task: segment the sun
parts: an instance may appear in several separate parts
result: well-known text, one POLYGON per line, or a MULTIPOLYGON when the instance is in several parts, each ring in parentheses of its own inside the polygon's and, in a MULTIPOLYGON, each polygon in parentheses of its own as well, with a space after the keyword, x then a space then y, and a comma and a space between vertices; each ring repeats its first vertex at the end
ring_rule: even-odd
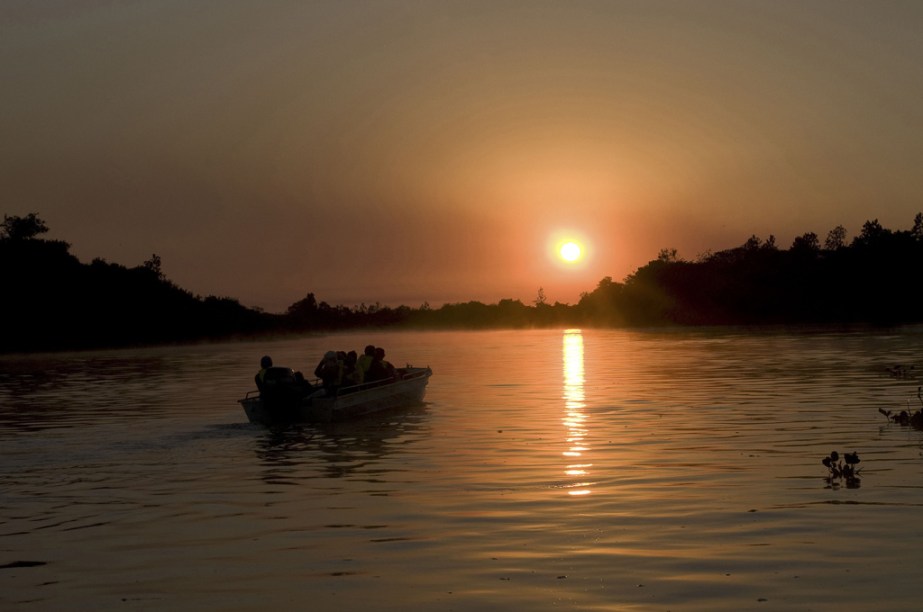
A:
POLYGON ((583 253, 582 247, 577 243, 573 241, 566 241, 559 248, 559 255, 563 261, 573 263, 579 261, 583 253))
POLYGON ((572 228, 563 228, 552 232, 547 237, 545 244, 545 254, 549 263, 556 269, 567 274, 572 274, 587 270, 595 254, 592 241, 588 235, 572 228))

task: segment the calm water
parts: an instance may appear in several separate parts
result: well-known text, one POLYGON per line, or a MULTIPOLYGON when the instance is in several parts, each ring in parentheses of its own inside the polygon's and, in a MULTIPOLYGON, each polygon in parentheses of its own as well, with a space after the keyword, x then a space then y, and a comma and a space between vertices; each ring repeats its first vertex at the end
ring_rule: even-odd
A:
POLYGON ((510 332, 351 334, 271 342, 0 358, 0 565, 32 560, 42 565, 0 568, 0 609, 255 610, 275 605, 318 610, 825 610, 920 610, 923 549, 923 432, 891 424, 876 410, 917 406, 917 378, 893 378, 885 366, 916 363, 923 347, 923 331, 808 334, 721 332, 527 331, 510 332), (392 362, 433 367, 426 405, 348 424, 272 431, 248 424, 236 400, 249 389, 261 354, 309 373, 326 349, 358 349, 370 342, 385 346, 392 362), (832 450, 860 452, 862 485, 854 489, 828 482, 821 459, 832 450))

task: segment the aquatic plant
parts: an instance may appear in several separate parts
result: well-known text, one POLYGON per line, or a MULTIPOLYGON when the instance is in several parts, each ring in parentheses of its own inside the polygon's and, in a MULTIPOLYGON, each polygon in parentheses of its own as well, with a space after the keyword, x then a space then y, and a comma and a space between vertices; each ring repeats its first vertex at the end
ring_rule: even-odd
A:
POLYGON ((829 473, 826 479, 831 486, 837 487, 841 484, 845 484, 847 488, 858 488, 860 485, 859 473, 862 469, 856 467, 860 460, 857 452, 840 454, 835 450, 821 461, 828 468, 829 473))
MULTIPOLYGON (((890 410, 879 408, 878 411, 893 422, 905 426, 910 426, 916 429, 923 430, 923 410, 918 410, 912 411, 910 405, 910 400, 908 400, 908 406, 906 410, 902 410, 898 413, 894 413, 890 410)), ((918 387, 917 392, 917 398, 923 406, 923 387, 918 387)))

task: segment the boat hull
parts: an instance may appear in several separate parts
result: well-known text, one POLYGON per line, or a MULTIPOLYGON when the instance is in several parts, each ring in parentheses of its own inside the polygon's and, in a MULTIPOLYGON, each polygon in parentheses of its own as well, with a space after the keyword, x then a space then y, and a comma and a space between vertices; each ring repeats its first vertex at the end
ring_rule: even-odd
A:
POLYGON ((328 422, 348 420, 391 409, 422 404, 431 372, 431 368, 418 368, 408 367, 400 370, 402 376, 398 380, 342 388, 336 396, 330 397, 320 390, 290 405, 267 406, 258 395, 251 395, 239 400, 250 422, 268 425, 283 423, 306 422, 328 422))

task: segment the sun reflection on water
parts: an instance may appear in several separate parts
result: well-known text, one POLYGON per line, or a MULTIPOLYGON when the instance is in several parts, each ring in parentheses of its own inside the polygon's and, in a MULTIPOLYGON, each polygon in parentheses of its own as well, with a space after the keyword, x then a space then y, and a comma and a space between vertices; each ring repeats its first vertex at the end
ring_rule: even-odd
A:
MULTIPOLYGON (((584 411, 585 405, 585 395, 584 350, 581 329, 568 329, 563 332, 563 385, 564 415, 562 419, 566 433, 567 450, 561 454, 569 461, 564 472, 567 476, 585 478, 593 464, 586 462, 585 454, 590 450, 587 440, 587 416, 584 411)), ((567 486, 568 494, 574 496, 587 495, 591 493, 589 481, 573 482, 567 486)))

